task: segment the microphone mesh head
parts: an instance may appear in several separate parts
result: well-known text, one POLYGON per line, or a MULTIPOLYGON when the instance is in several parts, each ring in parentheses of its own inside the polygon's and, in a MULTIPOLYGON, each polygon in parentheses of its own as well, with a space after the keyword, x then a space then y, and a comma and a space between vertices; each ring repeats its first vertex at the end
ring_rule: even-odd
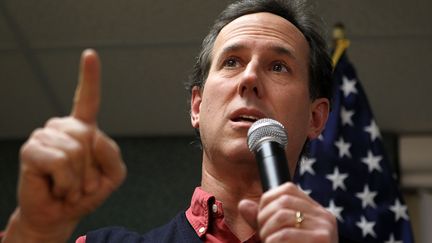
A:
POLYGON ((288 141, 288 136, 283 125, 277 121, 272 119, 264 118, 254 122, 248 131, 248 136, 247 140, 249 149, 253 152, 257 150, 262 143, 266 141, 271 141, 276 142, 285 147, 288 141))

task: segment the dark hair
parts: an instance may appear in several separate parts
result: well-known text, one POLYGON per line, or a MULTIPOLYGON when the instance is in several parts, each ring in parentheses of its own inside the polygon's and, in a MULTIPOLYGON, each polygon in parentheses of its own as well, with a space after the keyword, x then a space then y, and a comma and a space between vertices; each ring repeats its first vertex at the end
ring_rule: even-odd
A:
POLYGON ((203 88, 208 75, 212 60, 212 50, 216 39, 221 29, 234 20, 244 15, 262 12, 268 12, 282 17, 289 21, 301 31, 308 43, 310 48, 309 59, 309 85, 310 97, 312 100, 323 97, 331 100, 332 92, 331 78, 332 72, 331 60, 328 54, 326 43, 320 32, 320 28, 315 17, 306 5, 306 1, 300 0, 245 0, 238 1, 230 5, 219 15, 209 33, 203 41, 201 50, 196 60, 193 70, 186 87, 191 95, 192 88, 196 86, 203 88))
MULTIPOLYGON (((312 13, 305 0, 240 0, 229 5, 219 16, 203 41, 200 53, 197 57, 188 83, 185 85, 190 95, 191 95, 193 87, 198 86, 201 90, 204 86, 212 63, 212 50, 216 39, 221 30, 228 24, 239 17, 250 14, 262 12, 267 12, 277 15, 286 19, 302 32, 309 45, 309 88, 310 98, 314 100, 321 97, 331 100, 332 92, 332 67, 331 60, 328 53, 326 42, 322 36, 321 29, 316 18, 312 13)), ((308 142, 307 140, 301 154, 304 154, 307 147, 308 142)), ((195 129, 198 138, 200 137, 198 129, 195 129)))

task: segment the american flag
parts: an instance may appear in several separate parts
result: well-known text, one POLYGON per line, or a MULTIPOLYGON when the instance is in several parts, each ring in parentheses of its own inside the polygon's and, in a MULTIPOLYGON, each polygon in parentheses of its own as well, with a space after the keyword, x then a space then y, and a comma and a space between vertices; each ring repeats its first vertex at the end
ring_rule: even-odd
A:
POLYGON ((344 52, 334 70, 334 94, 333 107, 325 129, 319 138, 311 141, 308 155, 301 159, 297 181, 300 187, 313 198, 335 215, 337 219, 339 234, 345 238, 357 242, 369 242, 406 243, 413 242, 413 236, 410 221, 407 210, 395 179, 395 175, 391 170, 388 158, 384 150, 384 146, 380 132, 371 110, 365 93, 357 77, 355 70, 344 52))

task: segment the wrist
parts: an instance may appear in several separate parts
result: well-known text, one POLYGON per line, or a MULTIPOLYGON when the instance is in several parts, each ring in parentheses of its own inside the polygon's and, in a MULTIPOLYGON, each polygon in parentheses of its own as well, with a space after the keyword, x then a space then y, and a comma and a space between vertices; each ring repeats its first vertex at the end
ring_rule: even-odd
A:
POLYGON ((17 208, 10 217, 3 238, 1 239, 1 243, 31 243, 35 242, 53 243, 66 242, 74 227, 73 226, 71 231, 64 228, 60 230, 61 231, 45 227, 45 229, 39 226, 37 227, 32 227, 22 219, 19 208, 17 208))

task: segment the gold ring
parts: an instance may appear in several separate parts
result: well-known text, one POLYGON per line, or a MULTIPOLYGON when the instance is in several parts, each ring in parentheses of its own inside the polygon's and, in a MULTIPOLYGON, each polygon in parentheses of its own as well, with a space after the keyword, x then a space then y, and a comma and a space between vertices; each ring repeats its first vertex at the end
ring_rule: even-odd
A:
POLYGON ((303 222, 304 218, 304 216, 302 212, 300 211, 296 211, 295 216, 295 227, 298 228, 300 227, 302 222, 303 222))

